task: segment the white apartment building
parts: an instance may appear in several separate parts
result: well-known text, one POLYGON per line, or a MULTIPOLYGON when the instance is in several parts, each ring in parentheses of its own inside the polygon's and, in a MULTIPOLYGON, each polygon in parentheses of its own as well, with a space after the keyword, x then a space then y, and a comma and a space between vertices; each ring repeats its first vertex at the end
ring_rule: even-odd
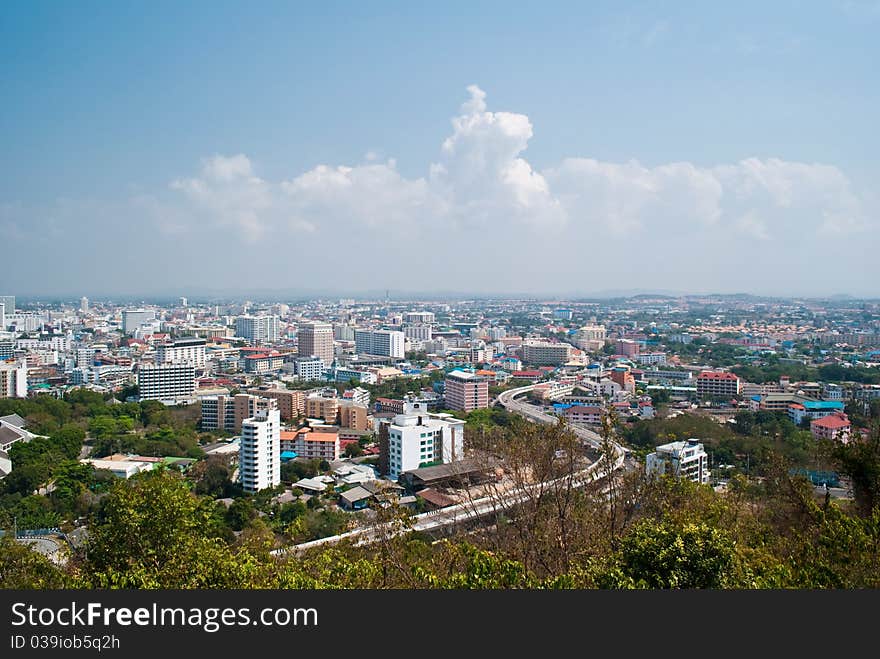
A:
POLYGON ((281 423, 279 410, 273 406, 266 409, 258 410, 254 416, 243 421, 240 442, 239 464, 241 484, 245 491, 253 493, 280 484, 280 441, 281 423))
POLYGON ((299 325, 297 333, 298 356, 303 357, 318 357, 323 363, 324 367, 331 367, 334 361, 334 333, 332 324, 321 322, 309 322, 299 325))
POLYGON ((191 363, 197 368, 204 368, 206 364, 206 340, 202 338, 192 337, 177 338, 171 343, 159 345, 156 349, 156 364, 168 364, 191 363))
POLYGON ((295 372, 298 377, 304 381, 324 380, 324 373, 326 366, 322 358, 314 355, 309 357, 298 357, 294 360, 295 372))
POLYGON ((380 458, 380 463, 387 461, 388 477, 393 480, 397 480, 402 472, 433 464, 445 464, 464 459, 464 421, 456 418, 449 414, 436 414, 428 413, 426 403, 418 401, 405 401, 404 406, 404 413, 396 416, 390 421, 383 422, 383 431, 388 433, 387 449, 381 448, 388 453, 380 458))
POLYGON ((553 343, 541 341, 525 341, 522 346, 522 354, 523 362, 534 365, 560 365, 569 361, 571 357, 572 345, 565 343, 553 343))
POLYGON ((650 476, 654 476, 666 474, 704 484, 708 484, 710 476, 708 465, 708 456, 698 439, 689 439, 685 441, 678 441, 659 446, 646 457, 646 473, 650 476))
POLYGON ((355 330, 354 326, 345 324, 337 324, 333 326, 333 330, 334 340, 353 342, 355 335, 355 330))
POLYGON ((666 352, 646 352, 635 355, 635 360, 642 365, 666 365, 666 352))
POLYGON ((146 324, 156 319, 155 310, 147 309, 126 309, 122 311, 122 328, 124 334, 131 334, 142 325, 146 324))
POLYGON ((405 312, 402 319, 404 323, 417 324, 425 324, 430 325, 435 323, 435 314, 432 312, 426 312, 422 311, 420 312, 405 312))
POLYGON ((575 335, 575 342, 578 348, 584 350, 595 350, 596 345, 605 342, 606 336, 606 327, 598 325, 587 325, 579 329, 575 335))
POLYGON ((258 316, 246 315, 235 318, 235 332, 236 336, 243 338, 252 343, 272 343, 278 341, 280 335, 279 326, 279 318, 275 315, 262 315, 258 316))
POLYGON ((355 349, 357 353, 362 354, 385 356, 402 359, 405 355, 405 336, 403 332, 391 330, 355 330, 355 349))
POLYGON ((196 387, 195 378, 195 368, 193 364, 140 364, 137 377, 140 400, 184 400, 192 398, 196 387))
POLYGON ((28 369, 25 359, 17 362, 0 362, 0 398, 26 398, 28 393, 27 375, 28 369))
POLYGON ((432 332, 433 330, 431 325, 419 324, 405 326, 403 330, 404 336, 411 341, 430 341, 432 337, 432 332))

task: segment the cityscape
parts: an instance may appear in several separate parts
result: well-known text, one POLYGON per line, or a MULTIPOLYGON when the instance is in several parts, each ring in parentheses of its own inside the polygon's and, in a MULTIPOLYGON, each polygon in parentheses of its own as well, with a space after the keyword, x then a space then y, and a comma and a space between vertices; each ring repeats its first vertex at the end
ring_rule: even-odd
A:
POLYGON ((801 483, 818 505, 865 506, 872 495, 850 449, 875 445, 880 402, 880 300, 836 299, 782 299, 747 295, 643 296, 573 300, 507 299, 428 300, 335 298, 297 301, 205 300, 180 296, 171 302, 128 304, 86 297, 52 304, 0 296, 0 390, 2 526, 62 571, 84 559, 92 524, 108 524, 101 501, 127 484, 153 489, 170 477, 213 507, 213 531, 235 546, 249 534, 262 533, 276 561, 344 544, 362 548, 408 532, 436 538, 491 531, 501 515, 514 519, 536 503, 536 489, 566 487, 604 508, 615 488, 643 491, 662 481, 697 484, 722 497, 784 477, 801 483), (531 463, 515 452, 513 435, 530 438, 529 451, 553 450, 549 464, 531 463))
MULTIPOLYGON (((880 589, 880 262, 878 0, 679 2, 412 3, 389 0, 132 2, 7 0, 0 9, 0 514, 0 607, 11 612, 10 648, 95 649, 98 630, 129 651, 160 641, 176 649, 184 626, 199 634, 252 625, 251 634, 200 635, 196 652, 251 653, 257 645, 304 651, 289 635, 299 618, 321 652, 421 652, 427 639, 559 640, 563 628, 579 646, 605 635, 627 650, 640 612, 632 599, 614 608, 612 591, 848 591, 880 589), (441 591, 580 591, 578 600, 482 599, 486 594, 433 599, 441 591), (201 624, 223 606, 235 614, 201 624)), ((644 608, 645 643, 685 623, 696 607, 655 605, 644 608)), ((751 620, 748 634, 698 622, 688 645, 704 652, 730 633, 752 642, 763 630, 751 620)), ((811 599, 802 619, 821 611, 826 630, 856 609, 811 599)), ((779 605, 760 618, 779 640, 779 605)))

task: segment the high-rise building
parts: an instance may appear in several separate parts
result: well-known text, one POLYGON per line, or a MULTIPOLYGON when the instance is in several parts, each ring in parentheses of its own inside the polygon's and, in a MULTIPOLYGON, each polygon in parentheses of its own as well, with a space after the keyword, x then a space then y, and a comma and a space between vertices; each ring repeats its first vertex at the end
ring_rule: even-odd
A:
POLYGON ((240 478, 243 490, 252 493, 280 485, 280 439, 281 423, 279 410, 273 407, 257 411, 254 416, 245 420, 242 424, 239 459, 240 478))
POLYGON ((88 313, 89 309, 89 299, 83 295, 80 300, 80 311, 83 313, 88 313))
POLYGON ((488 382, 485 378, 466 371, 454 370, 445 377, 445 400, 447 409, 469 412, 476 409, 488 408, 488 382))
POLYGON ((142 325, 156 319, 155 311, 150 309, 126 309, 122 311, 122 325, 123 333, 127 334, 131 334, 142 325))
POLYGON ((0 304, 3 304, 5 308, 5 312, 8 316, 16 313, 16 299, 14 295, 12 296, 0 296, 0 304))
POLYGON ((141 400, 182 400, 192 398, 195 388, 195 368, 193 364, 140 364, 138 371, 138 378, 139 395, 141 400))
POLYGON ((405 352, 405 336, 403 332, 390 330, 355 330, 355 348, 358 353, 403 359, 405 352))
POLYGON ((689 439, 685 441, 678 441, 658 446, 655 451, 649 454, 646 459, 646 473, 650 476, 667 474, 678 478, 704 484, 709 482, 710 472, 708 466, 708 457, 702 444, 696 439, 689 439))
POLYGON ((168 364, 191 363, 197 368, 204 368, 206 363, 206 340, 198 337, 182 337, 156 347, 156 364, 168 364))
POLYGON ((28 385, 27 381, 28 369, 26 360, 22 360, 17 362, 0 362, 0 398, 26 398, 28 393, 28 385))
POLYGON ((318 357, 323 362, 325 367, 331 367, 334 361, 333 327, 329 323, 319 322, 308 322, 300 325, 297 332, 298 348, 298 356, 303 357, 318 357))
POLYGON ((6 331, 6 310, 5 303, 0 302, 0 332, 6 331))
POLYGON ((182 307, 187 307, 188 305, 188 301, 186 297, 181 296, 179 299, 179 305, 182 307))
POLYGON ((243 338, 252 343, 272 343, 278 341, 279 337, 279 321, 278 316, 272 315, 264 315, 256 316, 246 315, 235 318, 235 330, 236 336, 243 338))
POLYGON ((380 429, 380 470, 396 481, 402 472, 436 464, 446 464, 463 459, 464 426, 465 422, 456 418, 449 414, 428 414, 426 402, 409 400, 404 403, 404 413, 396 416, 391 420, 383 420, 380 429))

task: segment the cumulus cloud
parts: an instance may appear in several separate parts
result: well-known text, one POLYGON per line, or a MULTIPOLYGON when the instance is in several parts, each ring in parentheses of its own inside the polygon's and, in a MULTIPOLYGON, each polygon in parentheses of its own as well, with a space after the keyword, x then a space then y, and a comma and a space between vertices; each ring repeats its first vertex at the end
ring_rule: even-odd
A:
MULTIPOLYGON (((667 231, 734 236, 759 240, 778 239, 792 230, 842 234, 861 231, 869 227, 862 201, 844 173, 832 165, 786 161, 778 158, 748 158, 735 163, 701 167, 688 162, 676 162, 649 167, 637 161, 616 163, 581 157, 568 157, 543 171, 536 171, 524 156, 535 130, 526 114, 489 110, 486 92, 476 85, 469 85, 468 98, 451 121, 451 134, 440 144, 439 157, 428 166, 425 177, 405 178, 392 158, 380 163, 372 151, 362 165, 320 165, 286 181, 270 182, 258 177, 249 158, 243 154, 206 158, 198 175, 171 184, 197 216, 243 229, 245 235, 258 240, 267 231, 301 230, 324 234, 362 228, 374 230, 393 229, 389 234, 403 240, 429 227, 444 226, 450 231, 481 229, 529 235, 564 234, 573 240, 601 237, 624 239, 667 231)), ((186 224, 179 219, 165 223, 166 230, 177 231, 186 224)))
MULTIPOLYGON (((295 272, 321 273, 321 279, 334 285, 394 287, 402 281, 421 281, 423 289, 438 288, 438 280, 462 290, 591 290, 638 285, 640 271, 621 268, 621 254, 630 254, 655 268, 651 283, 669 288, 694 289, 694 272, 699 271, 702 283, 722 290, 765 285, 756 268, 741 268, 742 259, 765 257, 779 266, 774 276, 787 286, 815 276, 811 264, 827 253, 826 244, 838 244, 868 256, 841 263, 836 275, 844 291, 848 273, 859 282, 876 275, 876 205, 837 166, 756 157, 704 167, 687 161, 650 166, 637 161, 607 162, 574 154, 538 171, 526 157, 535 129, 526 114, 492 110, 485 90, 472 84, 436 153, 426 158, 423 176, 407 177, 400 172, 395 161, 371 150, 359 164, 322 164, 279 181, 260 177, 259 164, 244 154, 207 156, 193 175, 171 181, 166 191, 143 192, 129 199, 129 214, 155 229, 155 244, 182 253, 212 248, 221 252, 234 240, 243 253, 258 259, 264 271, 283 279, 295 272), (534 266, 523 271, 515 257, 526 252, 535 255, 534 266), (341 254, 328 269, 327 250, 341 254)), ((0 204, 0 224, 9 236, 21 236, 29 225, 21 208, 0 204)), ((235 282, 235 274, 219 270, 217 276, 235 282)), ((68 217, 55 211, 41 211, 42 217, 68 217)))

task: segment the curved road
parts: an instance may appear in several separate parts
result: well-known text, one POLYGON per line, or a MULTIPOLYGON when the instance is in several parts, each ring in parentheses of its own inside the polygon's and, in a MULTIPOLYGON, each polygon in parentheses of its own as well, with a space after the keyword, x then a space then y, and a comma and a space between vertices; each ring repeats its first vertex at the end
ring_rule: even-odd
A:
MULTIPOLYGON (((499 509, 498 495, 490 495, 482 498, 414 516, 411 530, 428 531, 481 517, 499 509)), ((274 550, 273 555, 282 555, 336 543, 343 540, 355 540, 358 545, 371 543, 379 539, 381 530, 373 527, 357 529, 341 534, 274 550)), ((596 479, 599 466, 598 460, 582 471, 557 479, 534 484, 504 494, 505 506, 515 505, 527 499, 534 491, 570 478, 574 487, 585 485, 596 479)), ((533 422, 548 424, 556 424, 557 418, 547 414, 532 405, 517 400, 515 398, 532 390, 534 384, 503 392, 496 401, 507 409, 516 413, 533 422)), ((597 450, 601 449, 602 439, 597 433, 579 426, 569 425, 570 429, 584 442, 597 450)), ((613 470, 618 470, 624 465, 625 451, 619 444, 611 442, 614 455, 613 470)), ((386 532, 390 530, 387 524, 382 530, 386 532)))

